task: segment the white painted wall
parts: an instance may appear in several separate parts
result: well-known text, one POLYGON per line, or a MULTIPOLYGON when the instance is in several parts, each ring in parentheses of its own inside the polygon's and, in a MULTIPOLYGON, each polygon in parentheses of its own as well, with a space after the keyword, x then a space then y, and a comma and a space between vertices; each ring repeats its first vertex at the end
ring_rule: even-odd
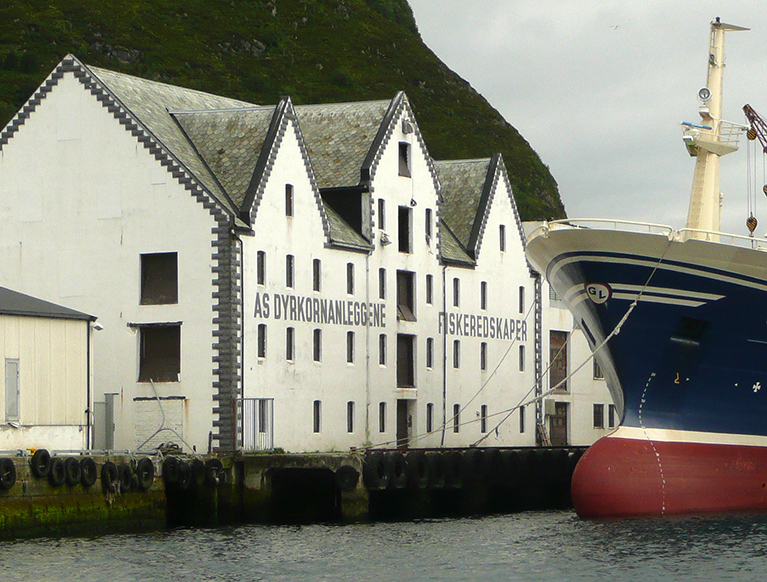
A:
POLYGON ((87 356, 89 321, 20 316, 0 315, 0 416, 0 450, 26 449, 30 447, 54 449, 84 449, 87 441, 87 420, 86 416, 88 383, 87 356), (6 417, 6 389, 5 364, 7 360, 19 361, 19 422, 6 417))
POLYGON ((3 148, 0 163, 0 285, 98 316, 104 330, 94 335, 94 394, 97 401, 105 393, 117 393, 115 448, 133 447, 136 421, 132 398, 154 396, 150 385, 138 382, 138 334, 129 323, 181 322, 181 380, 156 385, 160 396, 183 396, 190 399, 190 418, 197 419, 183 429, 186 441, 206 451, 211 424, 213 339, 211 266, 213 218, 75 78, 68 72, 3 148), (139 306, 141 252, 178 252, 179 300, 177 305, 139 306))

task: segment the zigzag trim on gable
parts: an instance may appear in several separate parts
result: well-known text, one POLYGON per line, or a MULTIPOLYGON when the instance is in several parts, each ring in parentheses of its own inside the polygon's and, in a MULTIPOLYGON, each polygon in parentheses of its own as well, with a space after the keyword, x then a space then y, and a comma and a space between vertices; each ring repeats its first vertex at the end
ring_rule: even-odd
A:
POLYGON ((291 100, 288 96, 281 100, 277 106, 252 177, 243 206, 243 212, 247 207, 247 214, 250 224, 254 223, 269 177, 273 168, 280 145, 287 130, 288 121, 291 122, 315 200, 322 222, 323 231, 327 241, 330 243, 331 234, 329 221, 324 207, 298 119, 291 100))

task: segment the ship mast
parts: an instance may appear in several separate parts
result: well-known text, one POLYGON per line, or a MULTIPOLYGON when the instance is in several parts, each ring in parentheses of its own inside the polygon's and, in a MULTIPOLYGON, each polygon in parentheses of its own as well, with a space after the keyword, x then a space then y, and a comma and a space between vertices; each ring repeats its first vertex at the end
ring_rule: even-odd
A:
POLYGON ((699 124, 683 122, 683 140, 691 156, 696 157, 696 162, 686 228, 690 229, 719 232, 720 228, 721 212, 719 157, 737 151, 740 126, 722 120, 722 83, 724 67, 724 41, 725 31, 744 31, 750 29, 722 23, 718 17, 711 24, 711 33, 706 86, 698 91, 698 97, 700 102, 699 113, 702 119, 699 124))

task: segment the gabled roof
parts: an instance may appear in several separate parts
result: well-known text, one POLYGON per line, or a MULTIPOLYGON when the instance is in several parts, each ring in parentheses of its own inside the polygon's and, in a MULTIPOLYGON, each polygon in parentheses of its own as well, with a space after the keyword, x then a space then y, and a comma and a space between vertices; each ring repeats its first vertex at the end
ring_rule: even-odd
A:
POLYGON ((27 316, 75 320, 95 321, 96 317, 17 292, 0 286, 0 314, 4 315, 27 316))
POLYGON ((463 266, 470 267, 475 266, 476 262, 466 251, 463 246, 447 224, 442 219, 440 231, 440 257, 444 262, 456 264, 463 266))
POLYGON ((295 106, 295 108, 319 188, 331 188, 357 186, 362 181, 360 173, 365 161, 374 145, 394 100, 364 102, 295 106))

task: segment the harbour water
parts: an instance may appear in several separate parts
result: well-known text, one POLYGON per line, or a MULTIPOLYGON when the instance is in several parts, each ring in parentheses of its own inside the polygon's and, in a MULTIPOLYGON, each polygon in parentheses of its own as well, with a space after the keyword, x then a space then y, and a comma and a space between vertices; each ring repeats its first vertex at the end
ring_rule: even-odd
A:
POLYGON ((229 581, 462 581, 640 580, 644 581, 759 580, 767 570, 767 515, 752 515, 641 519, 597 522, 580 520, 572 511, 551 511, 465 519, 347 525, 245 526, 208 529, 180 529, 133 535, 111 535, 89 538, 41 539, 0 543, 0 576, 3 580, 144 581, 160 580, 229 581))

